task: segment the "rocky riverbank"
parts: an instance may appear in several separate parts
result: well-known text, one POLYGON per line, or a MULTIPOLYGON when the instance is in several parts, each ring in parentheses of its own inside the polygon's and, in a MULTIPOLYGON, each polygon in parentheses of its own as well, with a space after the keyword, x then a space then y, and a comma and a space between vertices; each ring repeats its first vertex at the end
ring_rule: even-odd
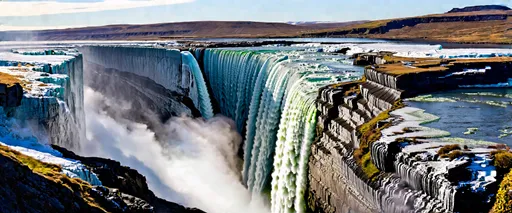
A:
POLYGON ((508 170, 495 167, 496 153, 510 154, 506 145, 486 142, 445 138, 446 132, 422 127, 420 124, 434 118, 420 109, 405 107, 399 103, 402 98, 410 97, 427 92, 482 85, 509 86, 511 62, 511 58, 498 58, 467 60, 456 60, 397 58, 387 54, 380 54, 364 57, 372 66, 367 67, 362 81, 329 86, 320 89, 317 101, 318 115, 317 138, 312 146, 312 154, 309 160, 309 193, 307 197, 310 210, 314 212, 345 212, 349 210, 360 212, 467 212, 472 203, 479 203, 479 209, 471 209, 480 212, 485 212, 492 208, 499 183, 508 170), (401 183, 398 188, 394 188, 393 182, 401 183))

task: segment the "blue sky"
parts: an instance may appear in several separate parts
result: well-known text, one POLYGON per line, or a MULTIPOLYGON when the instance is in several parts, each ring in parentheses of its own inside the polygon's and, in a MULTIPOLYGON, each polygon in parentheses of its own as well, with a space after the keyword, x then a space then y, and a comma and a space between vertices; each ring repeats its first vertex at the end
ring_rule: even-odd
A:
POLYGON ((149 0, 16 0, 16 1, 0 1, 0 30, 15 29, 33 29, 90 26, 113 24, 139 24, 169 22, 207 20, 242 20, 282 22, 293 21, 336 21, 369 20, 412 16, 445 12, 454 7, 462 7, 470 5, 493 4, 499 4, 512 7, 512 0, 430 0, 426 1, 408 0, 270 0, 149 0))

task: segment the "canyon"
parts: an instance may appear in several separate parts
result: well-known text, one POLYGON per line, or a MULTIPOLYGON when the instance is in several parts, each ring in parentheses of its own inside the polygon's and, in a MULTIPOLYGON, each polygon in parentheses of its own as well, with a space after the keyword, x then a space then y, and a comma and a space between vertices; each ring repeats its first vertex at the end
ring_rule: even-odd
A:
MULTIPOLYGON (((0 140, 5 150, 0 159, 10 164, 1 170, 32 177, 25 180, 30 193, 46 190, 35 187, 34 182, 47 181, 51 188, 65 188, 68 176, 71 180, 72 202, 56 196, 62 203, 76 202, 77 211, 140 212, 203 212, 180 205, 191 205, 208 212, 237 212, 219 205, 212 206, 196 201, 174 203, 151 181, 146 182, 147 171, 131 169, 121 165, 130 162, 123 158, 110 160, 92 157, 81 157, 91 146, 86 129, 89 113, 84 95, 87 87, 110 99, 93 102, 102 114, 115 120, 141 124, 153 133, 154 141, 141 141, 149 147, 155 143, 165 151, 175 131, 169 131, 165 124, 180 116, 195 118, 206 122, 217 119, 220 114, 230 119, 232 128, 241 138, 231 140, 227 147, 218 147, 217 154, 227 164, 225 173, 231 174, 250 199, 262 199, 269 209, 257 209, 266 212, 467 212, 469 204, 478 202, 479 212, 487 212, 493 208, 499 186, 510 168, 499 168, 493 164, 494 155, 508 153, 507 144, 452 138, 444 131, 425 127, 420 124, 434 120, 434 116, 403 103, 409 98, 424 94, 473 86, 510 87, 512 83, 512 52, 508 49, 479 49, 475 50, 443 49, 435 45, 371 44, 323 44, 298 43, 289 45, 258 45, 251 47, 202 47, 198 45, 180 46, 176 49, 138 45, 88 44, 15 48, 0 54, 3 76, 0 82, 5 89, 1 97, 4 118, 0 140), (121 103, 130 102, 128 108, 115 108, 108 100, 121 103), (42 165, 36 168, 25 159, 34 159, 42 165), (55 165, 51 172, 37 170, 55 165), (60 182, 50 178, 63 173, 60 182), (370 64, 366 68, 352 63, 370 64), (83 187, 75 188, 75 183, 83 187)), ((217 137, 206 128, 204 138, 217 137)), ((126 125, 128 131, 137 131, 138 126, 126 125)), ((8 209, 21 209, 20 201, 8 209)), ((59 207, 54 201, 40 204, 59 207)), ((58 212, 72 207, 64 206, 54 210, 58 212)), ((2 200, 10 196, 0 194, 2 200)))

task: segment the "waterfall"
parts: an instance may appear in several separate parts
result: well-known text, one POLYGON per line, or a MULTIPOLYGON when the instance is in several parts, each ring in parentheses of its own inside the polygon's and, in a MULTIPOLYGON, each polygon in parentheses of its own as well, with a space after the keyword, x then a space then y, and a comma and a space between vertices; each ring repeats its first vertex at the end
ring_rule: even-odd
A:
POLYGON ((305 212, 304 194, 306 189, 307 165, 312 141, 314 140, 316 124, 316 109, 314 101, 316 97, 316 90, 303 91, 305 79, 301 79, 293 85, 290 92, 290 96, 287 100, 283 111, 283 115, 281 119, 274 162, 274 171, 272 175, 272 192, 271 196, 272 202, 272 212, 305 212))
POLYGON ((313 53, 290 51, 268 51, 225 49, 206 49, 204 56, 204 70, 222 114, 234 119, 239 131, 245 133, 243 181, 254 194, 261 194, 270 188, 272 212, 305 212, 304 194, 306 190, 307 174, 307 168, 311 144, 315 136, 316 120, 316 110, 315 102, 319 87, 345 79, 340 72, 333 72, 327 67, 307 59, 307 54, 319 54, 313 53))
POLYGON ((207 119, 212 118, 213 116, 213 111, 210 98, 204 78, 199 66, 193 55, 187 51, 182 52, 182 64, 184 69, 188 69, 194 79, 195 85, 197 90, 198 102, 200 102, 196 104, 200 111, 202 116, 207 119))
MULTIPOLYGON (((46 88, 42 96, 33 94, 42 89, 38 88, 33 89, 34 91, 25 93, 21 102, 21 106, 14 108, 14 117, 26 125, 34 123, 41 124, 44 128, 39 129, 48 137, 48 141, 54 144, 76 151, 80 149, 80 142, 85 139, 85 116, 83 106, 84 97, 83 96, 83 74, 82 55, 73 55, 73 58, 65 60, 58 64, 51 65, 51 69, 38 69, 39 72, 47 71, 45 75, 34 79, 41 83, 53 85, 50 89, 46 88)), ((45 66, 50 67, 50 65, 45 66)), ((30 79, 30 77, 25 78, 30 79)))

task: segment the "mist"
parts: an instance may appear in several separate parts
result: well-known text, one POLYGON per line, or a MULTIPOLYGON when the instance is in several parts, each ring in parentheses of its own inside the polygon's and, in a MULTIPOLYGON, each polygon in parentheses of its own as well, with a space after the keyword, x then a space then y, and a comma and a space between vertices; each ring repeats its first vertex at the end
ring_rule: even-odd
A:
POLYGON ((106 97, 90 88, 85 87, 85 103, 87 138, 80 154, 90 156, 99 156, 119 161, 123 164, 137 170, 147 178, 149 188, 159 197, 191 207, 196 207, 210 213, 229 213, 233 212, 264 213, 269 212, 269 208, 263 204, 262 199, 258 196, 251 196, 250 192, 241 184, 240 160, 236 154, 241 142, 241 137, 235 130, 233 121, 224 117, 215 117, 207 121, 201 118, 195 119, 187 117, 174 117, 159 127, 159 137, 144 124, 125 119, 108 113, 105 109, 121 111, 130 110, 130 102, 113 100, 106 97), (163 128, 164 132, 162 137, 160 132, 163 128))

